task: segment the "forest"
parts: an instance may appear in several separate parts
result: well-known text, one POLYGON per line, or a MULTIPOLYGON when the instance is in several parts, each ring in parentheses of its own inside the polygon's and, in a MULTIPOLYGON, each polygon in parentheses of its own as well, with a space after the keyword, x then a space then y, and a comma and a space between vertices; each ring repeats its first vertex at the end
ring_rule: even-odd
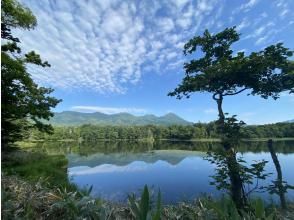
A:
MULTIPOLYGON (((217 127, 216 123, 212 122, 210 123, 196 123, 193 125, 186 125, 158 126, 153 125, 139 126, 105 126, 88 124, 75 127, 54 127, 54 134, 47 134, 34 130, 28 133, 28 140, 81 140, 89 142, 100 140, 139 140, 137 139, 154 140, 164 139, 173 140, 186 140, 209 139, 218 139, 220 136, 217 131, 217 127)), ((241 129, 241 136, 246 139, 267 138, 285 138, 294 137, 294 123, 275 123, 277 124, 259 125, 253 125, 243 126, 241 129)))

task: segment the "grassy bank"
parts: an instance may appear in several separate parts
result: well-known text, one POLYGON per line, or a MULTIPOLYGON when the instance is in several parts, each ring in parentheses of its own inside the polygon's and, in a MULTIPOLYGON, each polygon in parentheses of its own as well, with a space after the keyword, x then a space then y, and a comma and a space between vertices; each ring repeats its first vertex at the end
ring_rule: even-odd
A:
POLYGON ((40 179, 46 181, 46 183, 52 186, 74 187, 69 182, 67 176, 67 158, 63 155, 48 155, 44 153, 38 152, 27 151, 19 149, 11 152, 6 152, 2 153, 2 171, 7 175, 16 175, 28 181, 33 183, 40 180, 40 179))
POLYGON ((212 219, 224 219, 229 220, 248 219, 293 219, 294 207, 291 203, 288 211, 282 211, 277 207, 270 205, 265 206, 260 199, 251 201, 252 208, 250 212, 243 213, 243 217, 240 216, 231 200, 225 197, 218 200, 214 200, 207 198, 198 199, 191 203, 180 203, 173 205, 162 206, 159 200, 155 201, 151 195, 142 193, 140 199, 136 198, 129 199, 129 203, 125 205, 118 205, 105 202, 92 198, 89 194, 90 191, 75 191, 60 187, 49 187, 42 181, 31 182, 14 175, 2 175, 2 218, 5 219, 106 219, 110 220, 121 219, 129 219, 148 220, 147 216, 152 216, 154 220, 165 219, 173 220, 212 219))

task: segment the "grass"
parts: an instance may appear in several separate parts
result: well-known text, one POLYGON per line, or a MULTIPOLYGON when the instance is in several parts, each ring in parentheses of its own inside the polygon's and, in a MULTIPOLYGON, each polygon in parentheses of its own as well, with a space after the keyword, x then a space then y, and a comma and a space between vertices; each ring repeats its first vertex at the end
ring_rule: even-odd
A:
POLYGON ((38 181, 40 179, 46 180, 47 183, 53 186, 60 186, 73 187, 69 182, 67 176, 67 158, 63 155, 48 155, 44 153, 39 152, 35 152, 20 150, 15 151, 2 153, 2 171, 8 175, 17 175, 29 181, 34 182, 38 181))
POLYGON ((89 194, 91 190, 84 191, 68 190, 65 188, 59 187, 49 188, 43 181, 38 181, 33 184, 17 176, 11 175, 2 175, 2 219, 106 219, 110 220, 125 219, 147 220, 151 219, 174 220, 214 219, 233 220, 244 219, 248 220, 252 219, 293 219, 294 215, 294 208, 292 204, 289 204, 289 210, 283 212, 274 206, 265 206, 261 199, 252 201, 253 209, 249 212, 243 213, 243 217, 240 216, 233 203, 228 197, 224 197, 218 200, 214 200, 210 198, 202 198, 190 203, 179 203, 175 205, 162 206, 159 192, 157 199, 149 195, 148 189, 145 187, 140 198, 130 196, 128 205, 119 205, 108 203, 92 198, 89 194))

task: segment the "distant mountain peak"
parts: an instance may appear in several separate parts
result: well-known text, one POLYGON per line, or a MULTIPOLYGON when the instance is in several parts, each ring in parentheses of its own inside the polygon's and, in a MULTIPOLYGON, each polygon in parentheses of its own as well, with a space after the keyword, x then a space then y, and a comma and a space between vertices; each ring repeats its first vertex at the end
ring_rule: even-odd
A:
POLYGON ((166 114, 161 117, 180 117, 174 113, 170 112, 166 114))
POLYGON ((152 114, 149 114, 141 116, 136 116, 125 112, 113 114, 106 114, 99 112, 90 113, 86 113, 71 111, 64 111, 59 113, 55 113, 53 117, 49 120, 53 125, 76 126, 84 124, 108 125, 188 125, 192 123, 185 120, 173 113, 168 113, 162 116, 156 116, 152 114))

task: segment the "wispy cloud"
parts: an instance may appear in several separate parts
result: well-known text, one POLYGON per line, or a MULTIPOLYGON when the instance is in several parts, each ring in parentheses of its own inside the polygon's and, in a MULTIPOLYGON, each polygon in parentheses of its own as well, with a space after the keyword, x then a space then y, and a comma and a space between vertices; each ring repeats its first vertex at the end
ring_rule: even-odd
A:
POLYGON ((236 14, 240 12, 241 11, 247 12, 256 5, 259 1, 260 0, 249 0, 248 2, 243 4, 239 7, 234 10, 233 13, 234 14, 236 14))
POLYGON ((125 113, 140 114, 144 114, 148 112, 147 110, 142 108, 118 107, 111 107, 93 106, 75 106, 71 107, 71 110, 88 113, 99 112, 103 113, 108 114, 125 113))
POLYGON ((245 28, 249 26, 250 24, 250 23, 247 18, 244 18, 239 25, 238 24, 236 28, 239 32, 240 31, 245 28))
POLYGON ((242 5, 241 8, 244 9, 248 9, 254 6, 258 3, 259 0, 249 0, 248 3, 242 5))

